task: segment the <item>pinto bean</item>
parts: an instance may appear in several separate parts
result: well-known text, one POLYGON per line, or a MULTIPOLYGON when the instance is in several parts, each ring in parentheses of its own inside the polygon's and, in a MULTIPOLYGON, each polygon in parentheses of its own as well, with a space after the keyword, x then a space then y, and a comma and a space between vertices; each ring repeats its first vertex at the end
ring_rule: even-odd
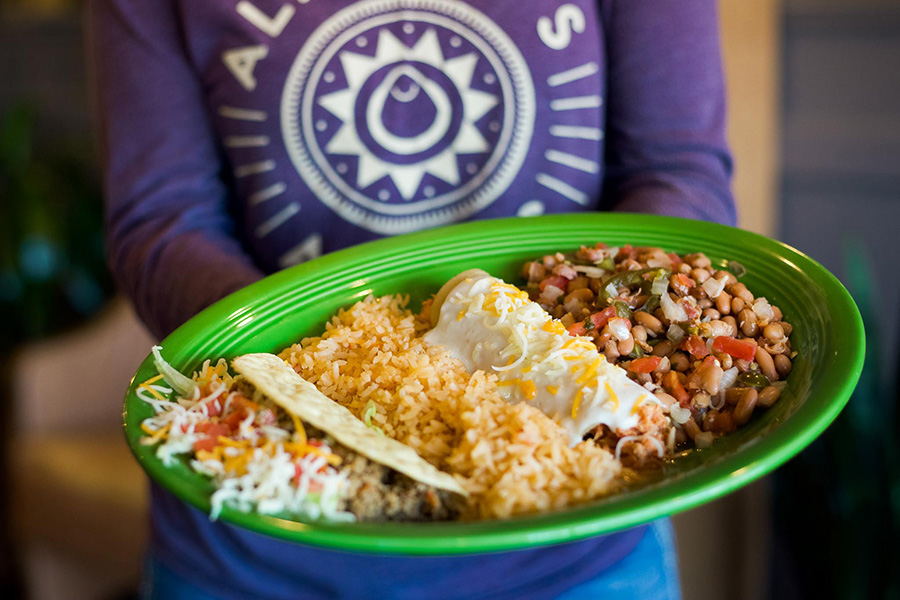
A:
POLYGON ((677 371, 683 372, 690 368, 690 361, 685 353, 678 351, 671 355, 670 359, 671 367, 677 371))
POLYGON ((714 320, 718 320, 722 316, 720 312, 713 308, 705 308, 702 313, 702 318, 707 319, 714 320))
POLYGON ((637 311, 633 313, 634 320, 640 325, 643 326, 646 330, 658 335, 662 334, 664 329, 661 321, 656 317, 651 314, 644 311, 637 311))
POLYGON ((731 305, 732 299, 731 295, 723 291, 719 295, 715 300, 717 310, 723 315, 731 314, 731 305))
POLYGON ((745 396, 754 395, 758 394, 754 388, 742 387, 734 387, 726 390, 725 393, 725 400, 728 405, 737 405, 743 400, 745 396))
POLYGON ((750 391, 743 395, 735 407, 733 413, 733 418, 736 425, 741 426, 748 422, 758 401, 758 394, 754 388, 745 388, 750 391))
POLYGON ((711 265, 711 260, 703 253, 692 253, 694 254, 689 254, 684 257, 686 263, 696 269, 708 269, 711 265))
POLYGON ((700 427, 695 420, 691 416, 686 422, 682 424, 682 428, 689 438, 693 440, 697 435, 701 433, 700 427))
POLYGON ((742 299, 746 304, 752 304, 754 300, 752 293, 747 289, 746 285, 740 282, 738 282, 725 287, 732 296, 742 299))
POLYGON ((757 347, 755 358, 756 361, 759 366, 761 372, 771 381, 776 381, 778 378, 778 373, 775 367, 772 356, 762 347, 757 347))
POLYGON ((687 387, 693 390, 701 390, 706 392, 710 395, 718 394, 723 371, 720 366, 712 362, 708 364, 704 362, 688 376, 687 387))
POLYGON ((667 356, 671 354, 675 349, 675 344, 671 340, 665 339, 657 344, 654 348, 652 352, 653 356, 667 356))
POLYGON ((780 396, 781 390, 774 386, 767 386, 760 391, 758 396, 757 403, 760 406, 767 408, 771 407, 780 396))
POLYGON ((779 354, 774 357, 774 364, 777 372, 782 379, 786 378, 792 370, 792 363, 789 357, 785 354, 779 354))
POLYGON ((632 327, 631 333, 636 342, 646 342, 647 338, 647 331, 645 327, 641 325, 637 325, 632 327))
POLYGON ((784 331, 781 325, 776 322, 767 324, 763 330, 763 335, 768 342, 775 344, 784 339, 784 331))
POLYGON ((709 394, 705 392, 698 392, 693 396, 692 400, 692 404, 697 407, 702 409, 708 407, 711 399, 709 394))
POLYGON ((719 361, 724 371, 733 367, 733 359, 728 353, 718 352, 714 354, 719 361))
POLYGON ((713 277, 719 281, 724 281, 726 286, 736 283, 737 281, 736 277, 728 271, 724 270, 719 270, 714 273, 713 277))
POLYGON ((690 274, 693 279, 699 284, 704 283, 711 276, 709 271, 705 268, 694 268, 690 274))
POLYGON ((757 337, 759 330, 756 314, 749 308, 745 308, 738 314, 738 322, 740 323, 741 331, 746 337, 757 337))

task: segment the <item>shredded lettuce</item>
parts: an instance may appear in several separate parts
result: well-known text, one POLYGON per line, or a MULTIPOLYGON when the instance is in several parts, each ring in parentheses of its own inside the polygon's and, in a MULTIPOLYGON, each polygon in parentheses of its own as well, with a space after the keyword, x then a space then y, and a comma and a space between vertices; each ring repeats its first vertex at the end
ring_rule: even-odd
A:
POLYGON ((377 413, 377 407, 374 401, 370 400, 367 405, 363 415, 363 421, 366 426, 376 431, 382 435, 385 435, 382 429, 376 425, 371 422, 372 417, 377 413))
POLYGON ((178 371, 162 358, 160 351, 162 350, 162 346, 153 346, 152 351, 154 362, 158 372, 162 375, 167 384, 173 388, 177 394, 183 397, 190 397, 198 386, 196 382, 178 371))

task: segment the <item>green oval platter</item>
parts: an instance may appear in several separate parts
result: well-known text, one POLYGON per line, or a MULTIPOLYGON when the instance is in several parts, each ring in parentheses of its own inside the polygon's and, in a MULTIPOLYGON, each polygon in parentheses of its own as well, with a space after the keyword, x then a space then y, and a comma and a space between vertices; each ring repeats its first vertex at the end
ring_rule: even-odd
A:
MULTIPOLYGON (((816 262, 791 247, 753 233, 716 224, 668 217, 610 213, 593 213, 479 221, 380 240, 345 249, 277 273, 223 299, 187 322, 162 342, 164 357, 182 372, 193 372, 205 359, 230 358, 249 352, 277 352, 306 336, 318 335, 334 312, 370 294, 409 294, 414 310, 452 276, 467 268, 480 268, 515 283, 522 263, 551 252, 569 251, 601 241, 614 245, 655 245, 678 253, 703 251, 712 258, 739 261, 748 271, 742 280, 755 293, 778 305, 794 328, 791 338, 797 356, 783 396, 769 411, 757 411, 749 425, 704 450, 692 452, 671 462, 660 481, 590 503, 547 514, 481 522, 337 524, 309 523, 224 508, 221 521, 292 542, 357 552, 420 555, 460 554, 508 550, 571 541, 631 527, 712 501, 766 474, 797 454, 827 428, 849 399, 862 370, 865 339, 861 317, 851 297, 835 277, 816 262)), ((136 385, 157 374, 149 355, 133 378, 124 402, 124 429, 129 446, 149 476, 180 499, 208 513, 213 486, 208 479, 189 470, 185 461, 166 468, 154 455, 154 448, 141 444, 140 421, 152 415, 152 408, 135 396, 136 385)))

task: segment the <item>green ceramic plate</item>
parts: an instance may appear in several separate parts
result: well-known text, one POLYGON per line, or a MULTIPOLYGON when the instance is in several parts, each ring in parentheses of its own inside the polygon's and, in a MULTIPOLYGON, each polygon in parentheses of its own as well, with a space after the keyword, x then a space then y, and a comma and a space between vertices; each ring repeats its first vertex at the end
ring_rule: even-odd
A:
MULTIPOLYGON (((749 425, 706 450, 694 452, 675 462, 664 479, 646 487, 559 512, 501 521, 433 524, 311 524, 224 509, 220 519, 257 532, 300 543, 365 552, 419 554, 450 554, 505 550, 569 541, 619 530, 709 502, 748 483, 784 463, 816 438, 839 413, 856 385, 863 364, 864 334, 858 309, 838 280, 807 256, 781 243, 744 231, 708 223, 654 216, 599 213, 481 221, 377 241, 334 253, 271 276, 220 301, 182 326, 162 343, 165 357, 177 368, 190 373, 207 358, 232 358, 246 352, 276 352, 307 335, 318 334, 334 311, 370 294, 409 293, 415 304, 437 291, 446 280, 464 269, 478 267, 514 282, 522 262, 550 252, 571 250, 601 241, 611 244, 657 245, 674 252, 706 252, 711 258, 737 260, 748 269, 743 280, 756 295, 763 295, 779 306, 793 326, 792 344, 799 353, 784 394, 772 409, 756 415, 749 425)), ((135 395, 135 385, 157 374, 148 356, 136 374, 125 398, 124 419, 127 441, 142 466, 154 480, 191 505, 208 512, 212 484, 182 464, 167 469, 153 456, 153 449, 140 444, 140 422, 153 411, 135 395)))

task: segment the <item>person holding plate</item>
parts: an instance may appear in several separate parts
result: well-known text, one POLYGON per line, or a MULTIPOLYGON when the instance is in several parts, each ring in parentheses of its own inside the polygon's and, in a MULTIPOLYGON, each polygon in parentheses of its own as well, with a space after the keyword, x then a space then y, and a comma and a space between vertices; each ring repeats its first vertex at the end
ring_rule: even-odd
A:
MULTIPOLYGON (((161 338, 203 308, 267 274, 360 242, 472 219, 608 210, 672 215, 735 224, 735 209, 730 190, 731 160, 725 140, 725 102, 715 2, 647 0, 552 3, 538 0, 228 0, 216 2, 93 0, 89 4, 91 47, 105 176, 109 264, 120 286, 152 333, 161 338)), ((152 534, 143 595, 148 598, 680 598, 672 529, 667 520, 598 538, 549 547, 487 555, 423 558, 356 555, 284 543, 216 521, 152 484, 152 534)))

